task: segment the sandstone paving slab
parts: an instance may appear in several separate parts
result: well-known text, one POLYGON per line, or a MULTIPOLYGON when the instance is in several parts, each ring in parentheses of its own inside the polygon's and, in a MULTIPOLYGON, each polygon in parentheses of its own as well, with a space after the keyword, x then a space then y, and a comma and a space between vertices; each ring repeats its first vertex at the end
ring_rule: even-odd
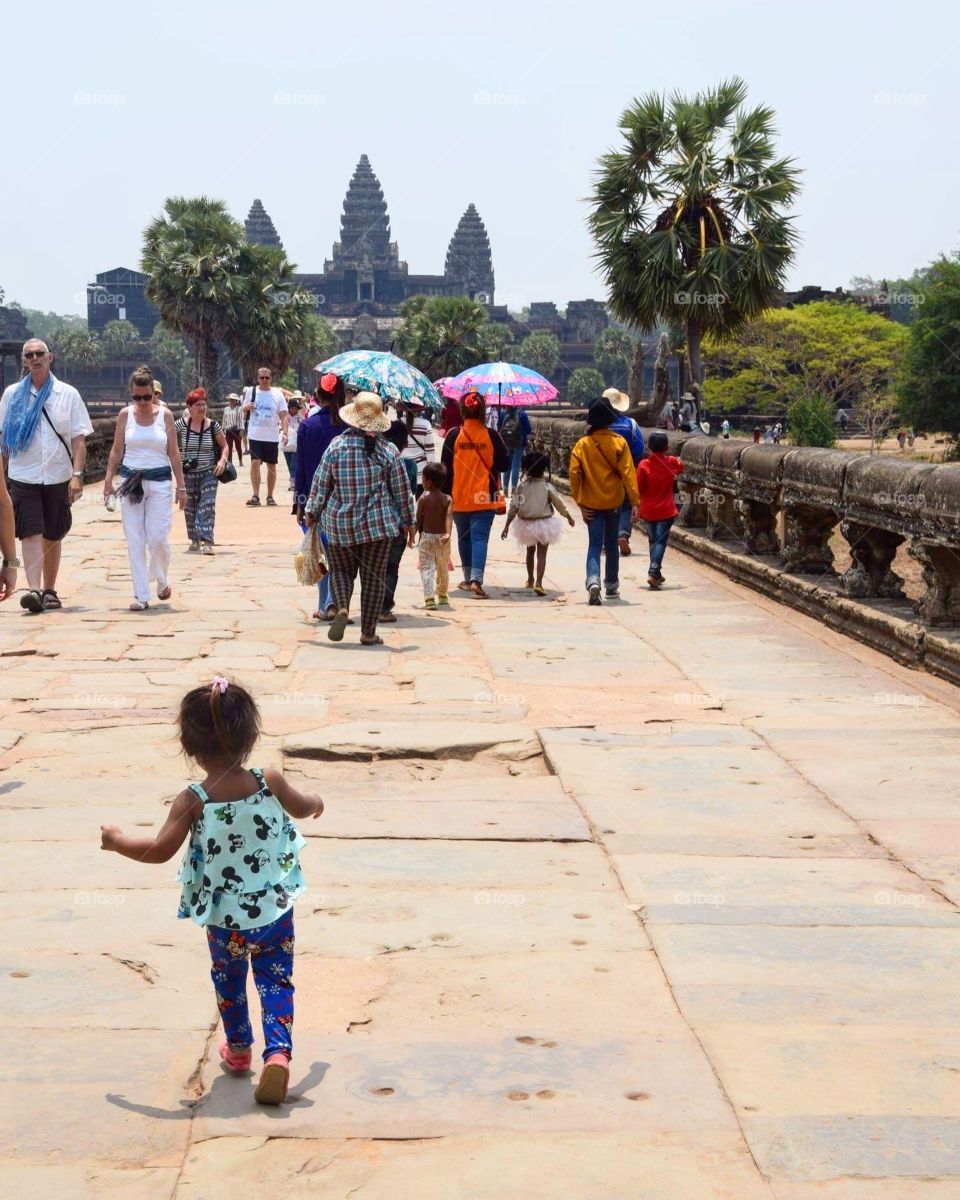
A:
POLYGON ((508 724, 488 724, 479 729, 472 729, 460 723, 436 721, 425 727, 422 723, 377 721, 368 723, 359 722, 325 726, 309 734, 288 738, 284 744, 284 754, 290 757, 368 759, 375 756, 382 759, 397 758, 472 757, 483 751, 494 751, 500 756, 521 759, 540 753, 540 744, 536 736, 524 728, 508 724))
POLYGON ((73 1200, 100 1200, 104 1197, 116 1196, 128 1200, 166 1200, 174 1194, 180 1172, 179 1166, 148 1168, 114 1169, 108 1166, 93 1166, 80 1163, 64 1166, 15 1163, 0 1162, 0 1184, 8 1194, 16 1196, 43 1195, 69 1197, 73 1200))
MULTIPOLYGON (((15 951, 5 946, 0 963, 0 1008, 14 1028, 58 1030, 73 1024, 87 1029, 196 1030, 201 1040, 216 1017, 216 1007, 209 981, 209 965, 200 930, 192 950, 142 945, 136 956, 112 951, 73 953, 23 947, 15 951)), ((112 917, 101 915, 103 932, 112 917)), ((112 945, 108 935, 101 940, 104 946, 112 945)))
POLYGON ((244 1135, 405 1138, 447 1135, 465 1128, 535 1131, 691 1131, 735 1132, 736 1122, 694 1037, 685 1029, 670 1034, 621 1036, 601 1030, 585 1038, 568 1037, 553 1049, 532 1055, 526 1045, 476 1029, 457 1039, 439 1041, 311 1034, 298 1035, 295 1064, 290 1081, 291 1092, 302 1099, 273 1114, 251 1111, 249 1081, 227 1078, 208 1060, 203 1071, 204 1098, 197 1108, 192 1137, 198 1142, 229 1132, 244 1135), (648 1097, 640 1102, 629 1097, 638 1092, 648 1097))
POLYGON ((39 1030, 7 1029, 2 1038, 5 1067, 0 1086, 0 1134, 8 1162, 49 1162, 55 1154, 58 1167, 76 1163, 101 1167, 176 1167, 182 1161, 189 1134, 188 1086, 204 1047, 205 1036, 192 1031, 166 1031, 163 1037, 146 1037, 138 1030, 101 1029, 39 1030), (51 1080, 56 1080, 55 1119, 51 1120, 51 1080))
POLYGON ((960 1033, 943 1027, 930 1030, 910 1025, 897 1028, 857 1025, 844 1027, 758 1028, 750 1024, 705 1024, 697 1031, 733 1102, 745 1118, 756 1111, 766 1118, 814 1114, 821 1116, 954 1116, 960 1124, 960 1033))
MULTIPOLYGON (((15 956, 30 970, 29 960, 36 947, 52 952, 83 955, 97 955, 105 951, 137 962, 149 957, 150 948, 187 950, 200 955, 201 966, 206 952, 202 933, 190 922, 177 920, 179 886, 171 883, 167 886, 136 890, 112 888, 101 880, 99 885, 88 889, 74 889, 31 891, 31 919, 29 923, 22 922, 22 900, 18 901, 16 891, 0 893, 0 939, 7 956, 15 956)), ((154 875, 154 884, 161 881, 154 875)))
POLYGON ((680 855, 614 854, 612 861, 630 900, 643 906, 646 920, 653 923, 806 925, 939 926, 960 930, 960 911, 895 862, 883 859, 763 858, 738 858, 680 855))
POLYGON ((789 1180, 777 1177, 769 1182, 776 1200, 954 1200, 958 1193, 958 1179, 911 1179, 903 1177, 892 1179, 865 1179, 846 1176, 839 1179, 814 1182, 789 1180))
MULTIPOLYGON (((177 1200, 201 1200, 219 1186, 238 1200, 256 1200, 267 1188, 291 1195, 363 1196, 366 1200, 536 1200, 549 1196, 575 1200, 753 1200, 772 1200, 741 1140, 733 1133, 700 1132, 695 1136, 671 1132, 641 1135, 622 1133, 531 1133, 498 1131, 494 1133, 468 1131, 438 1139, 403 1142, 293 1138, 215 1138, 191 1148, 178 1186, 177 1200)), ((922 1200, 943 1200, 932 1194, 922 1200)))
POLYGON ((527 801, 518 807, 515 802, 494 800, 482 805, 471 799, 422 802, 416 795, 396 798, 357 799, 348 806, 331 805, 321 820, 304 827, 307 837, 356 839, 383 838, 454 840, 567 841, 591 841, 591 834, 582 816, 570 801, 527 801))
POLYGON ((784 1176, 796 1180, 830 1180, 853 1176, 886 1179, 951 1177, 954 1190, 960 1189, 960 1118, 915 1115, 863 1116, 852 1114, 822 1116, 815 1113, 781 1118, 754 1116, 744 1120, 744 1131, 752 1153, 763 1173, 771 1177, 784 1176))
POLYGON ((291 661, 291 668, 300 671, 345 675, 373 675, 389 672, 391 654, 377 652, 383 648, 362 647, 355 643, 332 644, 324 636, 324 640, 301 645, 295 652, 291 661))

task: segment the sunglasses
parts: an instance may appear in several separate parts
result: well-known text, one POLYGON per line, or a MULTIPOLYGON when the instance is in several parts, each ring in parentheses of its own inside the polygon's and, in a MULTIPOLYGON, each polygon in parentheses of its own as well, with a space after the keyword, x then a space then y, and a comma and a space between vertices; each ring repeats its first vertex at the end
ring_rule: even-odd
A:
POLYGON ((28 351, 23 353, 24 359, 41 358, 45 356, 49 351, 45 351, 36 350, 34 351, 28 351))
POLYGON ((268 380, 272 377, 269 375, 262 375, 257 377, 259 378, 257 379, 264 380, 268 380))
POLYGON ((154 400, 154 394, 152 391, 147 393, 132 393, 132 399, 137 402, 150 401, 154 400))

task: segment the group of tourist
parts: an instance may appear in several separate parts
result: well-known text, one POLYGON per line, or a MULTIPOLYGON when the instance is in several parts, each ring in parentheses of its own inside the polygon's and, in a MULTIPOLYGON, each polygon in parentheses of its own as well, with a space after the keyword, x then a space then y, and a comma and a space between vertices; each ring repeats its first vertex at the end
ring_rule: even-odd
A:
MULTIPOLYGON (((131 612, 149 609, 152 587, 161 602, 172 598, 170 537, 174 506, 184 513, 190 552, 213 555, 218 488, 237 477, 232 451, 242 463, 244 429, 251 459, 249 507, 261 507, 260 490, 266 482, 266 506, 274 506, 279 450, 285 452, 294 495, 292 511, 303 533, 317 526, 329 570, 319 582, 316 619, 328 621, 331 641, 343 639, 357 577, 360 583, 360 642, 379 645, 378 623, 396 621, 395 598, 404 551, 416 546, 426 608, 448 606, 451 538, 455 529, 462 573, 456 589, 478 600, 490 598, 484 584, 490 537, 496 515, 508 516, 501 537, 513 536, 525 555, 526 587, 543 596, 547 552, 573 518, 550 482, 547 456, 528 449, 532 426, 523 408, 490 406, 476 389, 442 411, 443 443, 438 456, 432 427, 421 402, 399 402, 392 420, 379 396, 364 391, 349 398, 343 379, 325 373, 303 414, 303 397, 274 388, 270 368, 258 369, 256 384, 229 396, 220 422, 210 414, 207 393, 200 387, 187 394, 185 413, 176 420, 150 370, 143 365, 129 377, 130 402, 118 415, 103 484, 103 501, 111 510, 119 502, 133 589, 131 612)), ((93 429, 79 393, 51 374, 52 357, 44 343, 33 339, 23 347, 24 379, 4 391, 0 406, 3 451, 9 458, 10 492, 0 491, 0 598, 7 599, 17 584, 14 536, 21 539, 28 586, 20 605, 34 614, 62 607, 56 588, 62 540, 71 527, 71 506, 82 491, 85 439, 93 429)), ((654 433, 647 448, 624 394, 610 388, 589 407, 586 433, 573 448, 569 468, 570 489, 587 527, 586 589, 591 606, 619 596, 619 557, 630 554, 630 537, 637 516, 647 521, 651 550, 648 584, 654 590, 662 584, 662 555, 676 511, 672 486, 683 466, 665 453, 666 436, 654 433)))

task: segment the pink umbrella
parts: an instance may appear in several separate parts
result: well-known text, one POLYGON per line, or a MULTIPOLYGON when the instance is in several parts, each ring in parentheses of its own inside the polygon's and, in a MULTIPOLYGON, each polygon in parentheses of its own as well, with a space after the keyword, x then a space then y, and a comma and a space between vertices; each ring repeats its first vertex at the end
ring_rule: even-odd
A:
POLYGON ((506 406, 527 406, 549 404, 557 398, 557 389, 544 377, 530 368, 506 362, 491 362, 467 369, 454 377, 438 381, 439 391, 448 398, 460 399, 466 391, 475 390, 488 399, 496 398, 497 403, 506 406))

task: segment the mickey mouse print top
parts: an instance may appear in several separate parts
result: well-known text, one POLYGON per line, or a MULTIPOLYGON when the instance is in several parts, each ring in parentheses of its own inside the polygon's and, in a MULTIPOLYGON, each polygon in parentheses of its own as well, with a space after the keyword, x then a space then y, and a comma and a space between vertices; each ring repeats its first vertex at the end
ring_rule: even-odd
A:
POLYGON ((265 782, 261 770, 251 769, 260 789, 252 795, 231 803, 219 803, 211 799, 201 785, 189 785, 204 806, 201 816, 193 822, 188 847, 177 877, 182 884, 178 918, 191 919, 200 925, 242 930, 268 925, 286 912, 305 887, 298 854, 305 841, 265 782))

